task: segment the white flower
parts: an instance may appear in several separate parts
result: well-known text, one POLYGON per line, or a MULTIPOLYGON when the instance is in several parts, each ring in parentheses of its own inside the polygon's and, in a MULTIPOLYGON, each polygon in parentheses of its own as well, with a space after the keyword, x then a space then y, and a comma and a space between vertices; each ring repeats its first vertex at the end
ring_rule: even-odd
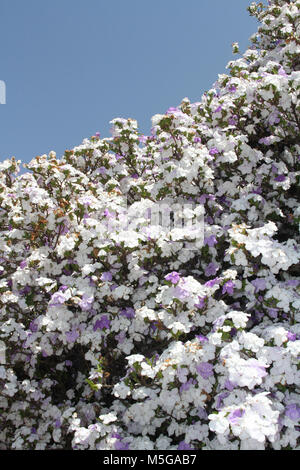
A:
POLYGON ((117 416, 113 413, 106 413, 108 414, 103 414, 99 415, 99 419, 101 419, 101 420, 105 425, 115 421, 117 420, 117 416))
POLYGON ((137 362, 141 362, 146 358, 143 355, 139 354, 135 354, 133 355, 127 356, 127 358, 126 358, 128 362, 129 366, 131 366, 135 363, 137 362))
POLYGON ((127 386, 122 382, 117 384, 116 384, 113 389, 113 393, 115 396, 120 398, 123 399, 130 395, 130 388, 127 386))

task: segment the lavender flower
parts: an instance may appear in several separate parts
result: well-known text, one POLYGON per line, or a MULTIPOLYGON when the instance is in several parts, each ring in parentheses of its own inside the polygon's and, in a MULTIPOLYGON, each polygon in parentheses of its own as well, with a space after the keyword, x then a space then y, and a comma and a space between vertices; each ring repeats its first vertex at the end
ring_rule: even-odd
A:
POLYGON ((201 335, 196 335, 196 337, 199 342, 204 342, 202 343, 208 342, 208 338, 206 336, 199 334, 201 335))
POLYGON ((177 449, 180 450, 193 450, 193 448, 188 444, 184 441, 181 441, 178 446, 177 449))
POLYGON ((256 293, 261 290, 265 290, 266 288, 266 284, 265 280, 261 278, 254 279, 256 280, 251 281, 251 283, 255 288, 255 293, 256 293))
POLYGON ((65 296, 61 293, 59 292, 57 292, 53 294, 50 300, 49 306, 59 306, 63 304, 64 304, 65 300, 66 300, 65 296))
POLYGON ((33 333, 38 331, 38 325, 33 321, 31 321, 29 327, 29 328, 33 333))
POLYGON ((201 375, 202 378, 207 379, 214 374, 213 371, 213 365, 207 362, 203 362, 199 364, 196 367, 197 372, 201 375))
POLYGON ((213 247, 217 242, 215 235, 212 235, 206 238, 204 238, 204 245, 208 245, 209 247, 213 247))
POLYGON ((218 270, 219 269, 218 265, 212 262, 207 266, 207 267, 205 271, 205 276, 207 277, 214 276, 218 270))
POLYGON ((286 177, 285 175, 279 175, 273 179, 277 182, 281 182, 285 181, 286 177))
POLYGON ((103 281, 112 281, 112 276, 111 272, 103 272, 100 279, 103 281))
POLYGON ((125 443, 120 440, 117 440, 115 444, 115 449, 118 450, 129 450, 129 443, 125 443))
POLYGON ((135 310, 134 309, 130 307, 127 307, 125 308, 120 311, 120 315, 124 316, 129 319, 130 319, 134 318, 135 314, 135 310))
POLYGON ((195 304, 195 307, 201 309, 205 307, 206 303, 205 300, 206 302, 207 297, 202 297, 204 298, 198 297, 199 301, 199 303, 195 304))
POLYGON ((298 422, 300 419, 300 407, 298 404, 294 403, 286 406, 285 411, 285 415, 292 420, 298 422))
POLYGON ((102 329, 104 328, 109 329, 110 325, 110 321, 107 316, 108 315, 102 315, 102 317, 98 320, 96 322, 93 328, 93 331, 96 331, 98 329, 102 329))
POLYGON ((239 418, 240 418, 245 414, 245 410, 241 409, 237 409, 229 414, 228 418, 229 420, 232 424, 236 424, 237 423, 239 418))
POLYGON ((79 305, 82 310, 83 311, 87 311, 91 310, 94 300, 94 296, 88 296, 87 294, 83 294, 81 301, 80 300, 79 305))
POLYGON ((67 342, 72 343, 74 343, 79 336, 79 333, 77 331, 73 330, 69 332, 67 332, 65 333, 67 341, 67 342))
POLYGON ((288 332, 287 335, 288 340, 293 342, 296 341, 297 337, 298 336, 294 333, 288 332))
POLYGON ((210 288, 214 286, 214 285, 219 283, 220 281, 220 279, 219 278, 215 278, 215 279, 210 280, 205 283, 204 286, 206 287, 210 287, 210 288))
POLYGON ((224 393, 220 393, 217 397, 216 405, 216 409, 218 410, 222 409, 222 404, 223 400, 229 396, 230 395, 229 392, 222 392, 224 393))
POLYGON ((209 153, 211 156, 215 155, 219 153, 219 150, 215 147, 214 147, 210 149, 209 153))
POLYGON ((180 278, 180 274, 178 272, 174 271, 165 276, 165 278, 166 280, 172 282, 170 283, 177 284, 179 282, 180 278))
POLYGON ((228 293, 226 294, 232 295, 233 293, 233 292, 235 285, 233 281, 230 280, 226 282, 223 286, 222 290, 222 294, 228 293))

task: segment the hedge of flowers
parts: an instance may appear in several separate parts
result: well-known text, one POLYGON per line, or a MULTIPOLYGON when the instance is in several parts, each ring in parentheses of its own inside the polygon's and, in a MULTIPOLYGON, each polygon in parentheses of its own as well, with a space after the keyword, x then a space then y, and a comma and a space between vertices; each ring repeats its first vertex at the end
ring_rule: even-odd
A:
POLYGON ((0 339, 2 346, 0 370, 0 449, 151 449, 166 450, 207 449, 299 449, 300 421, 300 323, 299 183, 300 179, 300 41, 299 0, 270 0, 267 5, 251 3, 248 11, 260 21, 258 32, 251 37, 251 47, 238 59, 228 64, 228 75, 222 74, 200 102, 191 103, 186 97, 180 105, 152 118, 151 136, 140 135, 136 120, 116 118, 112 122, 112 137, 101 139, 98 133, 57 159, 54 152, 34 158, 26 167, 28 172, 18 176, 21 162, 12 158, 0 164, 0 314, 0 339), (193 250, 193 241, 184 231, 164 230, 146 223, 145 211, 163 200, 173 204, 184 199, 195 204, 190 217, 196 217, 198 207, 204 208, 204 242, 193 250), (124 225, 125 204, 135 224, 124 225))

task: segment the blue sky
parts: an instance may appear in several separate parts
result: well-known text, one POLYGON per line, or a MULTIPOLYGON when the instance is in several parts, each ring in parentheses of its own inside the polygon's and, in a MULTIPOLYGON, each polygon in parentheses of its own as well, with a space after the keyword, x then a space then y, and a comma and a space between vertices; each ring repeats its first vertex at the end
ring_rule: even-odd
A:
POLYGON ((116 117, 130 117, 138 120, 140 131, 146 134, 150 132, 150 119, 155 114, 165 112, 169 106, 177 106, 186 95, 192 102, 199 101, 202 94, 212 86, 219 73, 225 73, 226 64, 233 58, 231 44, 238 40, 242 52, 248 47, 250 35, 256 31, 257 24, 254 18, 250 17, 246 9, 250 1, 243 0, 73 0, 1 0, 0 15, 0 79, 6 83, 6 104, 0 104, 0 161, 13 156, 25 163, 36 156, 55 150, 59 158, 65 150, 80 144, 85 137, 89 137, 98 131, 102 137, 110 137, 110 120, 116 117))

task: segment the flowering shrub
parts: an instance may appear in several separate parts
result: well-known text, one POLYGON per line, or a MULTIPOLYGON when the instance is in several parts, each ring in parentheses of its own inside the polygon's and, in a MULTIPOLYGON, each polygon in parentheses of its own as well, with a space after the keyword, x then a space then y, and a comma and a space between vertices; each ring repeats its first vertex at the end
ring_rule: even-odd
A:
POLYGON ((2 449, 289 449, 300 448, 299 354, 300 350, 299 239, 300 121, 299 0, 273 0, 267 5, 252 3, 248 11, 261 21, 258 33, 251 38, 252 46, 238 59, 228 64, 229 75, 220 75, 213 87, 195 104, 185 98, 179 106, 152 118, 151 136, 140 135, 135 120, 117 118, 112 121, 112 138, 101 139, 98 134, 69 151, 58 161, 54 152, 36 158, 24 166, 30 171, 17 177, 21 161, 7 160, 0 164, 0 259, 0 339, 2 347, 0 358, 0 440, 2 449), (204 209, 204 242, 193 250, 193 239, 146 223, 144 212, 160 201, 179 202, 184 199, 204 209), (125 204, 136 224, 124 225, 125 204))

